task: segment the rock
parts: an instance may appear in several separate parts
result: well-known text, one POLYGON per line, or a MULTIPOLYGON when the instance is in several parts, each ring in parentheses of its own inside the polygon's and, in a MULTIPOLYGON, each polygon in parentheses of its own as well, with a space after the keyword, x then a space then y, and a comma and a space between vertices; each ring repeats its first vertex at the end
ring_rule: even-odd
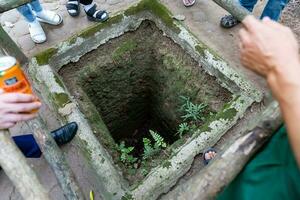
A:
POLYGON ((175 15, 174 14, 173 19, 175 19, 179 21, 184 21, 186 17, 183 15, 175 15))

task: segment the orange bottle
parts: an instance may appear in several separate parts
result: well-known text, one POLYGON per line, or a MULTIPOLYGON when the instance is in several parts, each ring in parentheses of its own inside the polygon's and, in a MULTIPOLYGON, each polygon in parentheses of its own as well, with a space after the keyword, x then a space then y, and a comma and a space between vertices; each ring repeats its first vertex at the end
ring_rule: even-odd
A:
MULTIPOLYGON (((0 57, 0 88, 6 93, 18 93, 33 94, 33 93, 30 82, 27 79, 19 64, 15 58, 10 56, 3 56, 5 57, 0 57)), ((35 110, 31 112, 36 112, 36 110, 35 110)))

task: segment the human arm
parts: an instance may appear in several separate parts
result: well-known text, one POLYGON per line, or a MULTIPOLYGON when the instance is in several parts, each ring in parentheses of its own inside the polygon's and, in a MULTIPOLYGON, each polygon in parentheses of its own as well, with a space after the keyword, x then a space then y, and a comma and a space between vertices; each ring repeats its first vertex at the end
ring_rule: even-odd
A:
POLYGON ((299 167, 300 165, 300 68, 299 47, 296 39, 291 30, 288 28, 267 18, 265 18, 262 22, 257 20, 254 17, 250 16, 243 20, 244 28, 240 30, 240 37, 241 61, 243 65, 261 75, 265 77, 272 92, 275 98, 278 100, 288 132, 289 139, 299 167))
POLYGON ((33 95, 17 93, 4 93, 0 91, 0 130, 10 128, 14 126, 17 122, 26 121, 35 118, 37 114, 35 113, 29 113, 33 110, 39 109, 41 105, 41 103, 36 101, 36 97, 33 96, 33 95))

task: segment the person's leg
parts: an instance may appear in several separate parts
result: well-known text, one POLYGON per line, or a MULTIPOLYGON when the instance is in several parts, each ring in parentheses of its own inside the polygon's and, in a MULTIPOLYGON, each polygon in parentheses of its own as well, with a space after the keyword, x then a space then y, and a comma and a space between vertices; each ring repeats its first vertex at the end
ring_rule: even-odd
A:
POLYGON ((281 12, 285 6, 287 4, 288 0, 269 0, 261 16, 261 20, 264 17, 268 17, 273 20, 278 22, 281 12))
MULTIPOLYGON (((32 39, 35 43, 42 43, 46 41, 46 37, 45 33, 42 28, 38 21, 37 22, 36 17, 30 5, 28 3, 17 8, 17 9, 21 15, 22 14, 26 21, 28 22, 30 35, 32 39)), ((40 8, 36 5, 37 3, 38 2, 33 2, 33 4, 37 10, 38 9, 40 8)))
MULTIPOLYGON (((29 158, 38 158, 40 157, 42 153, 35 139, 32 134, 30 134, 26 135, 16 136, 12 137, 15 143, 24 155, 29 158)), ((60 146, 69 142, 73 139, 76 134, 78 127, 76 123, 72 122, 52 132, 51 133, 52 136, 56 143, 60 146)))
POLYGON ((93 3, 93 0, 81 0, 80 3, 84 5, 89 5, 93 3))
POLYGON ((24 135, 12 137, 15 143, 25 156, 29 158, 38 158, 40 157, 42 153, 40 149, 33 136, 34 135, 28 134, 30 135, 24 135))
POLYGON ((33 0, 30 4, 30 5, 32 9, 35 13, 37 17, 37 20, 41 22, 47 23, 53 25, 59 25, 62 21, 62 17, 56 13, 55 12, 43 9, 41 5, 39 0, 33 0))
POLYGON ((29 3, 29 4, 31 7, 33 11, 37 12, 41 12, 43 9, 39 1, 40 0, 34 0, 29 3))
POLYGON ((256 4, 258 0, 239 0, 240 4, 244 7, 249 11, 252 12, 254 7, 256 4))
POLYGON ((17 10, 18 10, 20 14, 22 14, 26 21, 30 23, 35 21, 36 19, 36 18, 32 11, 30 6, 28 5, 30 4, 27 4, 23 5, 17 8, 17 10))

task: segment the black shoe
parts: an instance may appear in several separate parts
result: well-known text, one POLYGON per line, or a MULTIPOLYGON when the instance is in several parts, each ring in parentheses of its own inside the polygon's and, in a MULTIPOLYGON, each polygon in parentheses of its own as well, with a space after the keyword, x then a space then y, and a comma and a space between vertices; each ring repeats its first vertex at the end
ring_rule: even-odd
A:
POLYGON ((220 23, 221 27, 229 29, 230 28, 231 28, 235 26, 239 23, 240 23, 234 16, 230 15, 225 15, 227 16, 222 17, 220 23))
POLYGON ((70 16, 75 17, 79 15, 80 13, 80 4, 78 0, 68 0, 67 4, 66 5, 67 10, 70 16))
POLYGON ((59 146, 63 145, 71 141, 74 137, 75 136, 78 129, 78 127, 77 123, 73 122, 72 122, 56 130, 51 132, 51 134, 53 138, 59 146))
POLYGON ((102 22, 106 21, 109 17, 108 13, 106 11, 102 10, 98 10, 97 11, 96 6, 94 3, 93 7, 88 10, 85 10, 86 14, 87 14, 87 18, 91 21, 102 22))

